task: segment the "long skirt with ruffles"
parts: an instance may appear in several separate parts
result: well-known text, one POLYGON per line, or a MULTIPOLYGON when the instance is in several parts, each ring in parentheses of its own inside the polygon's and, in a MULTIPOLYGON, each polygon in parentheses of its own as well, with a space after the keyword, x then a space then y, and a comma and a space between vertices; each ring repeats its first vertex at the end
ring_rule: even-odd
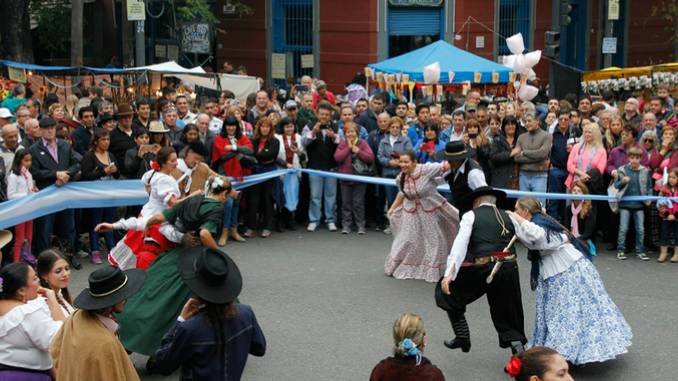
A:
POLYGON ((627 352, 632 340, 632 331, 619 309, 610 298, 594 265, 587 258, 581 258, 564 272, 546 279, 539 279, 536 291, 536 315, 534 333, 530 345, 535 346, 545 346, 555 349, 570 362, 576 365, 609 360, 627 352))

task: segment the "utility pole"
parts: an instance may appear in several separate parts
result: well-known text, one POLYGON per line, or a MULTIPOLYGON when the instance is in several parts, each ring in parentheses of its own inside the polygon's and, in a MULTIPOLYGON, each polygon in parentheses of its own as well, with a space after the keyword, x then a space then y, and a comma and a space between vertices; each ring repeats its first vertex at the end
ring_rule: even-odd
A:
POLYGON ((72 0, 71 5, 71 65, 76 66, 83 66, 83 22, 84 0, 72 0))
POLYGON ((139 21, 135 21, 135 66, 146 66, 145 59, 145 23, 144 19, 139 21))
MULTIPOLYGON (((551 30, 560 32, 560 0, 552 0, 552 25, 551 30)), ((556 96, 555 87, 555 62, 551 61, 549 65, 549 97, 553 97, 556 96)), ((555 56, 554 60, 558 58, 555 56)))
MULTIPOLYGON (((606 0, 606 8, 605 12, 606 16, 604 32, 604 37, 609 38, 613 38, 614 33, 614 29, 613 20, 618 19, 619 15, 619 0, 606 0)), ((608 67, 612 66, 612 57, 613 53, 608 52, 604 54, 603 67, 608 67)))

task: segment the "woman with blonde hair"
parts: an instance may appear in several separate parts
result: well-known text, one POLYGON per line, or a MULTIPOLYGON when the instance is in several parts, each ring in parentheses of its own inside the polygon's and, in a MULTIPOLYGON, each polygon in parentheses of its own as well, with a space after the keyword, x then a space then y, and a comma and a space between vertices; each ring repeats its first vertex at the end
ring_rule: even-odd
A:
POLYGON ((77 104, 79 99, 78 99, 77 95, 71 94, 67 96, 65 104, 65 111, 67 115, 67 117, 72 118, 77 114, 76 111, 77 104))
POLYGON ((48 112, 48 116, 49 116, 54 119, 54 120, 59 121, 65 118, 65 109, 63 105, 59 103, 54 103, 49 107, 48 112))
POLYGON ((417 380, 436 381, 445 380, 442 372, 426 358, 422 355, 427 343, 426 334, 422 318, 418 315, 409 313, 405 313, 396 320, 393 327, 393 336, 395 344, 394 352, 394 356, 386 358, 374 367, 370 377, 370 381, 413 381, 417 380))
POLYGON ((624 126, 623 119, 618 115, 615 114, 611 116, 609 124, 609 128, 606 129, 604 135, 604 144, 608 152, 619 145, 621 142, 621 133, 624 126))
POLYGON ((568 158, 567 167, 569 174, 565 184, 569 190, 575 180, 582 180, 585 184, 591 180, 591 170, 597 170, 601 177, 604 172, 607 162, 607 153, 603 145, 601 132, 599 126, 595 123, 590 123, 583 127, 583 138, 581 142, 574 145, 571 150, 568 158))

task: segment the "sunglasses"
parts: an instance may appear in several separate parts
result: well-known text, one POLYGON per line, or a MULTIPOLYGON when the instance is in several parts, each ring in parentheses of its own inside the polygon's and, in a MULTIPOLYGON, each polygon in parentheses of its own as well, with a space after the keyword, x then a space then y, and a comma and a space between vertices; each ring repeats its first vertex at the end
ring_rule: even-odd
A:
POLYGON ((654 143, 655 141, 656 140, 649 138, 645 138, 647 139, 643 139, 643 142, 650 143, 654 143))

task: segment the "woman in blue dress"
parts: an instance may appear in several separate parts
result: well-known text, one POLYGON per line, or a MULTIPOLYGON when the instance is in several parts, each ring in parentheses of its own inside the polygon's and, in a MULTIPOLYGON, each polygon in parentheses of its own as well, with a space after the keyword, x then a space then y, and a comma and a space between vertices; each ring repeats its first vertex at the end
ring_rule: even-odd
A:
POLYGON ((516 227, 516 236, 529 249, 538 251, 540 255, 533 262, 532 277, 536 278, 536 314, 534 331, 530 346, 544 346, 555 349, 574 365, 607 361, 627 352, 632 340, 631 329, 618 308, 606 292, 598 272, 586 255, 586 248, 570 232, 544 213, 538 201, 532 198, 522 198, 516 204, 515 213, 509 212, 516 227))

